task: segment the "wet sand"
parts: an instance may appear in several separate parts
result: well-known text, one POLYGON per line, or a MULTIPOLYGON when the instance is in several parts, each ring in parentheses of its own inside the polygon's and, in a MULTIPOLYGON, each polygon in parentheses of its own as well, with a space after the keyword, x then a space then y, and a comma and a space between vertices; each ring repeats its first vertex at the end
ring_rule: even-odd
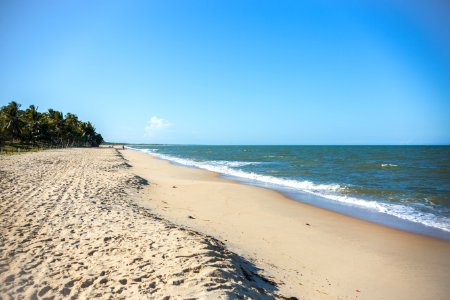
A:
POLYGON ((131 166, 132 172, 150 181, 149 185, 142 190, 139 204, 176 223, 214 237, 224 242, 228 248, 244 256, 277 281, 281 294, 294 295, 300 299, 448 299, 450 295, 448 280, 450 276, 450 242, 397 230, 342 215, 292 200, 277 192, 220 178, 218 174, 203 170, 178 166, 137 151, 121 151, 131 166))

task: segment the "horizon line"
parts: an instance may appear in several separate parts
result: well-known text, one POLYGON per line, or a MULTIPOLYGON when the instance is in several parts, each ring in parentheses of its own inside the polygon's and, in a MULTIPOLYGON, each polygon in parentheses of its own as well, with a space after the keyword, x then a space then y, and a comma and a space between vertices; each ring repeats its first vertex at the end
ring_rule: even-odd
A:
POLYGON ((179 143, 140 143, 118 142, 105 142, 102 144, 112 144, 135 145, 151 145, 160 146, 164 145, 183 146, 450 146, 450 144, 201 144, 179 143))

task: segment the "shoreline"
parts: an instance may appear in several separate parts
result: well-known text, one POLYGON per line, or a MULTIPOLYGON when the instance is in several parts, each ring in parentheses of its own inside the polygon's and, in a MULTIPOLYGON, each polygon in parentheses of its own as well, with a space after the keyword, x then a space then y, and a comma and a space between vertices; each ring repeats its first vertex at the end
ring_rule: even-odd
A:
POLYGON ((332 200, 325 198, 325 197, 304 191, 295 191, 287 187, 272 183, 272 184, 256 180, 229 174, 193 165, 187 165, 172 159, 161 157, 156 153, 151 153, 143 151, 139 149, 127 146, 126 149, 141 152, 160 160, 166 161, 176 166, 198 169, 217 174, 218 177, 238 183, 270 190, 278 192, 283 196, 300 203, 323 209, 353 218, 394 229, 450 242, 450 233, 440 228, 426 225, 422 223, 412 221, 406 218, 400 217, 394 214, 390 214, 383 212, 372 210, 368 208, 332 200))
POLYGON ((437 299, 444 298, 450 294, 450 290, 445 284, 450 268, 450 242, 390 228, 336 213, 291 199, 276 191, 221 178, 221 174, 174 164, 138 151, 121 151, 132 166, 132 171, 151 182, 143 200, 138 202, 176 223, 185 225, 224 241, 232 250, 253 260, 272 276, 286 282, 280 290, 285 294, 303 295, 307 298, 345 297, 369 299, 383 298, 410 299, 420 299, 432 295, 437 299), (418 274, 408 274, 407 270, 419 270, 418 274), (421 291, 408 291, 415 286, 420 287, 421 291))
MULTIPOLYGON (((212 171, 209 172, 217 173, 218 177, 238 183, 265 189, 276 192, 290 200, 299 203, 332 212, 365 222, 367 222, 395 230, 440 240, 450 242, 450 233, 438 228, 427 226, 423 224, 414 222, 400 218, 396 216, 386 214, 379 212, 371 212, 367 215, 368 209, 360 207, 341 204, 316 195, 309 194, 305 192, 290 192, 281 188, 273 187, 269 187, 257 182, 247 181, 237 177, 212 171)), ((169 161, 175 165, 183 167, 190 167, 179 164, 169 161)), ((158 159, 164 160, 164 159, 156 157, 158 159)), ((200 168, 198 169, 205 170, 200 168)))

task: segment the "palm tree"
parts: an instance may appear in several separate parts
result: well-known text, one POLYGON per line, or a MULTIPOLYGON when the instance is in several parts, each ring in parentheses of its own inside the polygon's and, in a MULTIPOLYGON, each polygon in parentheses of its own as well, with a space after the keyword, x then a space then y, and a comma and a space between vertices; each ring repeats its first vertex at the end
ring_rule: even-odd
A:
POLYGON ((93 143, 91 145, 92 147, 96 147, 101 146, 99 145, 103 142, 103 138, 101 134, 97 133, 94 136, 93 143))
POLYGON ((67 113, 65 117, 65 124, 66 128, 65 133, 65 137, 67 144, 67 146, 71 146, 78 145, 79 143, 79 138, 81 137, 82 133, 78 125, 80 121, 79 121, 77 116, 76 115, 71 113, 67 113))
POLYGON ((33 146, 40 144, 44 146, 56 146, 60 147, 79 146, 99 146, 103 141, 102 137, 95 129, 91 122, 81 122, 76 115, 68 112, 64 117, 62 112, 51 109, 46 113, 40 113, 35 105, 31 105, 24 111, 20 110, 20 105, 13 101, 6 106, 0 107, 0 145, 4 145, 7 141, 12 142, 19 140, 27 142, 32 142, 33 146))
POLYGON ((52 143, 56 145, 63 146, 63 136, 65 128, 64 124, 64 120, 62 112, 56 111, 52 109, 49 109, 47 114, 50 130, 52 137, 52 143))
POLYGON ((4 115, 4 107, 1 107, 0 110, 0 147, 3 146, 8 138, 7 139, 6 126, 6 121, 4 115))
POLYGON ((8 136, 12 141, 17 140, 21 138, 21 129, 23 125, 23 123, 20 119, 20 113, 19 109, 21 105, 14 101, 12 101, 6 106, 2 109, 3 113, 4 123, 5 128, 4 128, 8 136))
POLYGON ((30 139, 35 147, 37 139, 40 137, 41 132, 40 131, 41 123, 40 125, 41 115, 37 110, 37 109, 34 105, 30 105, 30 107, 25 111, 24 116, 24 118, 26 125, 28 141, 30 139))
POLYGON ((95 134, 95 129, 91 123, 89 122, 85 123, 84 122, 82 126, 83 128, 83 134, 82 134, 85 145, 91 145, 95 134))

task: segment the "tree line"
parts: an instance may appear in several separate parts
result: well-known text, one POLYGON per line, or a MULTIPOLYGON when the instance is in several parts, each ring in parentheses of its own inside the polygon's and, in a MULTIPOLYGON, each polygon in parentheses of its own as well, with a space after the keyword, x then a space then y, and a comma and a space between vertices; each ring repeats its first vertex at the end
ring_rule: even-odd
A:
POLYGON ((64 116, 62 112, 50 109, 46 112, 39 112, 37 107, 31 105, 25 110, 20 109, 21 105, 14 101, 0 108, 0 145, 26 144, 35 147, 98 147, 103 141, 101 134, 97 133, 91 122, 82 122, 74 113, 68 113, 64 116))

